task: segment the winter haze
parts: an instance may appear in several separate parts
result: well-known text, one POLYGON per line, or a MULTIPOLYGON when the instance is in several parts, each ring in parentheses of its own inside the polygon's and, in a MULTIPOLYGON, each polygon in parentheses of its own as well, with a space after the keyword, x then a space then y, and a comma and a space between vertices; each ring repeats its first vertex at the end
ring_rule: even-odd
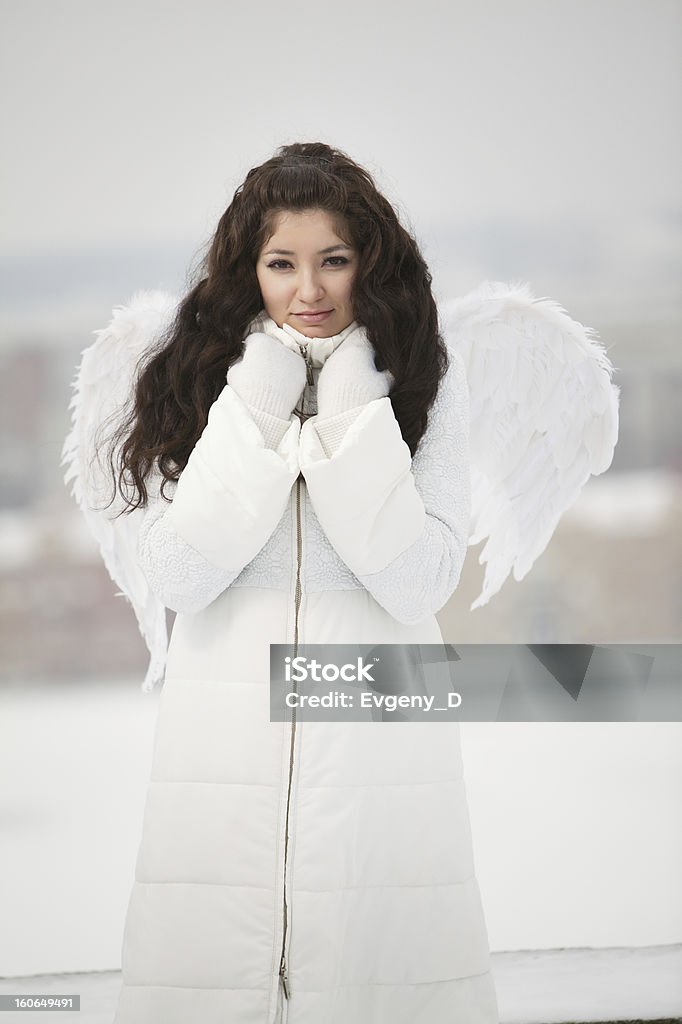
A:
POLYGON ((483 279, 523 278, 564 304, 579 318, 680 317, 680 81, 679 44, 682 9, 677 2, 457 2, 320 4, 309 2, 238 4, 210 0, 130 3, 27 0, 4 5, 4 96, 1 136, 7 148, 1 249, 4 316, 92 307, 103 316, 133 288, 158 284, 182 288, 186 267, 208 237, 246 171, 287 141, 319 139, 337 145, 368 166, 415 230, 432 268, 439 295, 459 294, 483 279))

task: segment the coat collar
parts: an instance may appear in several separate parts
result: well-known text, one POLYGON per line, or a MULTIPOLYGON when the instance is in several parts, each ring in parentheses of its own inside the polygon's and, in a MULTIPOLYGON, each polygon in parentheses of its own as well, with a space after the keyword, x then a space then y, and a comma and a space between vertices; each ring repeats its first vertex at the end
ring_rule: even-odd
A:
POLYGON ((327 358, 346 337, 360 325, 354 320, 341 332, 333 336, 309 338, 286 323, 281 329, 263 308, 260 313, 252 320, 246 332, 245 337, 252 333, 261 332, 279 340, 287 347, 298 353, 301 351, 299 345, 303 344, 310 355, 310 360, 313 366, 321 367, 327 358))

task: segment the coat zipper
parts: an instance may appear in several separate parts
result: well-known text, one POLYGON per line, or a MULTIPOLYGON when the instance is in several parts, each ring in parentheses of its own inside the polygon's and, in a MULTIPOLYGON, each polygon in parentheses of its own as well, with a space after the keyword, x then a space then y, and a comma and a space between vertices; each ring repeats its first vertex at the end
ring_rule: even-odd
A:
MULTIPOLYGON (((289 833, 289 819, 296 725, 296 710, 295 705, 292 709, 292 724, 291 731, 287 799, 285 826, 285 838, 283 883, 283 931, 280 966, 279 972, 284 995, 289 1000, 288 967, 286 958, 287 916, 286 875, 289 833)), ((300 509, 300 487, 301 475, 296 479, 297 555, 297 565, 295 595, 295 621, 294 632, 293 657, 296 657, 298 642, 298 619, 301 594, 300 572, 301 568, 301 532, 300 509)), ((294 693, 297 685, 294 681, 294 693)))
MULTIPOLYGON (((283 932, 279 973, 284 996, 287 1002, 290 996, 288 973, 288 965, 286 957, 286 943, 288 920, 286 890, 286 874, 289 832, 289 819, 296 727, 296 707, 292 711, 292 726, 291 731, 286 813, 285 822, 285 838, 283 884, 283 932)), ((297 656, 299 628, 299 612, 302 594, 301 579, 302 544, 301 509, 301 473, 296 479, 296 515, 297 561, 295 593, 295 617, 294 626, 293 657, 297 656)), ((306 377, 308 385, 313 385, 314 381, 312 365, 308 357, 308 348, 299 342, 301 354, 306 363, 306 377)), ((306 416, 302 409, 299 417, 302 423, 306 416)))
POLYGON ((312 363, 309 357, 310 354, 309 347, 304 345, 303 343, 297 342, 301 354, 306 364, 306 374, 307 384, 312 386, 314 383, 313 370, 312 363))

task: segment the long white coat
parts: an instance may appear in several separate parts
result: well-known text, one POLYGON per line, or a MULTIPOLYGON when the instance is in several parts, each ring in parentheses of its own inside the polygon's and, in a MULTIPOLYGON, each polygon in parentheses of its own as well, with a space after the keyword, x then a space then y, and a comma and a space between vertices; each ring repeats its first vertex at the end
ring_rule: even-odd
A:
POLYGON ((418 452, 412 460, 387 397, 365 405, 334 455, 327 458, 316 428, 315 384, 320 365, 341 337, 311 343, 311 369, 300 418, 294 414, 274 450, 236 392, 227 384, 210 410, 207 425, 174 489, 173 502, 152 501, 141 530, 138 559, 155 593, 176 613, 161 694, 142 835, 123 937, 123 980, 114 1024, 492 1024, 498 1020, 484 919, 474 867, 457 723, 448 722, 270 722, 269 643, 441 643, 436 614, 456 587, 464 558, 469 523, 468 396, 464 368, 456 356, 442 383, 418 452))

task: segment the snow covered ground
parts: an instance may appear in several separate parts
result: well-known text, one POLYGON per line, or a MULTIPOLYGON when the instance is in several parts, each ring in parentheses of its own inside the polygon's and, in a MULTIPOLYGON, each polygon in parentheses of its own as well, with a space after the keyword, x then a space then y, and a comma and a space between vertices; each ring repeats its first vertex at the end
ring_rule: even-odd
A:
POLYGON ((493 965, 497 990, 501 1024, 558 1024, 564 1022, 682 1019, 682 945, 636 949, 567 949, 501 953, 493 954, 493 965))
MULTIPOLYGON (((574 1022, 682 1020, 682 945, 628 950, 618 949, 552 950, 493 954, 492 960, 498 994, 501 1024, 558 1024, 569 1021, 574 1022)), ((26 995, 79 994, 81 1010, 61 1013, 60 1022, 76 1021, 80 1024, 111 1024, 121 983, 120 972, 94 972, 85 974, 44 975, 27 978, 0 980, 0 994, 26 995)), ((9 1011, 3 1014, 3 1024, 26 1024, 26 1011, 15 1013, 9 1011)))
MULTIPOLYGON (((682 1015, 682 898, 681 723, 465 723, 461 730, 477 868, 504 1018, 507 1023, 599 1020, 589 1001, 608 1007, 609 1019, 682 1015)), ((158 695, 143 696, 135 686, 113 681, 110 685, 18 686, 0 690, 0 907, 0 977, 56 976, 57 991, 80 991, 87 998, 78 1018, 81 1023, 111 1019, 112 994, 118 987, 122 934, 142 822, 158 695)), ((46 980, 27 991, 43 991, 46 980)))

